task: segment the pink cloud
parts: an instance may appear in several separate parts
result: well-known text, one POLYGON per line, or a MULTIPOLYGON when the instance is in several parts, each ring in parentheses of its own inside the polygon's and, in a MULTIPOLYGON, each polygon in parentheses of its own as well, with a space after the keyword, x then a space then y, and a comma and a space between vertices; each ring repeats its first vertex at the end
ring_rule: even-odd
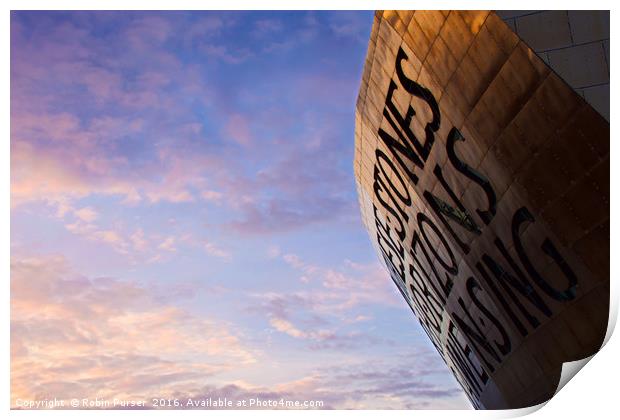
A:
MULTIPOLYGON (((469 407, 465 397, 455 382, 452 386, 442 386, 437 384, 435 377, 440 371, 440 362, 433 358, 429 351, 397 353, 389 358, 358 361, 343 359, 338 365, 326 364, 294 379, 277 383, 271 386, 262 386, 239 381, 223 386, 210 385, 196 390, 191 394, 177 393, 176 397, 183 399, 226 398, 234 401, 255 399, 275 401, 284 400, 312 401, 312 406, 304 409, 411 409, 461 409, 469 407)), ((267 407, 246 406, 240 409, 274 409, 267 407)), ((275 409, 285 409, 276 405, 275 409)))
POLYGON ((160 249, 170 252, 176 252, 176 249, 177 250, 175 246, 176 238, 175 238, 171 236, 165 239, 158 247, 160 249))
POLYGON ((253 32, 254 35, 261 37, 278 32, 282 31, 283 25, 281 21, 276 19, 262 19, 255 22, 255 28, 253 32))
POLYGON ((374 306, 402 307, 403 303, 395 291, 388 274, 379 263, 362 264, 345 261, 344 268, 323 267, 307 263, 295 254, 277 254, 283 261, 301 274, 301 280, 308 287, 292 292, 251 293, 252 304, 248 310, 261 314, 275 331, 303 341, 312 349, 327 348, 345 349, 363 345, 387 343, 385 339, 377 337, 365 331, 348 331, 343 327, 371 319, 368 313, 360 313, 359 308, 374 306))
POLYGON ((239 64, 244 62, 250 58, 254 55, 249 49, 242 48, 238 49, 232 49, 224 45, 218 45, 206 43, 201 46, 201 51, 205 53, 208 56, 216 58, 221 60, 229 64, 239 64))
POLYGON ((11 265, 11 378, 12 398, 43 398, 52 395, 58 398, 100 397, 105 398, 146 397, 180 391, 188 381, 195 382, 238 365, 254 363, 255 357, 225 325, 215 320, 193 316, 179 307, 156 300, 149 290, 136 283, 106 278, 89 279, 73 271, 63 257, 13 258, 11 265))
POLYGON ((250 130, 247 119, 243 115, 239 114, 232 114, 229 118, 227 123, 225 127, 224 134, 237 143, 244 146, 248 146, 251 142, 252 138, 250 130))
POLYGON ((220 258, 225 260, 230 261, 232 257, 232 254, 228 251, 218 246, 212 242, 207 241, 204 246, 205 250, 205 251, 208 255, 220 258))
POLYGON ((132 20, 132 23, 125 32, 125 38, 134 49, 141 50, 150 50, 149 46, 152 44, 160 44, 166 41, 172 32, 172 28, 170 22, 166 19, 162 17, 151 15, 132 20))
POLYGON ((206 190, 201 192, 201 197, 204 199, 208 201, 212 201, 219 202, 222 200, 223 196, 224 195, 220 192, 211 190, 206 190))
MULTIPOLYGON (((207 186, 206 167, 213 173, 223 166, 222 160, 203 154, 194 154, 155 147, 161 161, 135 167, 126 157, 109 152, 111 140, 141 130, 143 122, 139 120, 100 118, 93 120, 90 125, 85 127, 73 116, 65 114, 20 115, 13 118, 11 149, 11 192, 12 206, 39 200, 65 201, 94 194, 119 195, 128 203, 135 203, 144 200, 153 203, 164 201, 176 203, 193 201, 197 198, 191 189, 203 189, 207 186)), ((221 199, 221 193, 205 190, 201 198, 209 200, 221 199)))
MULTIPOLYGON (((225 397, 232 400, 267 399, 313 400, 322 402, 320 408, 420 408, 432 401, 433 407, 454 408, 467 406, 458 387, 438 386, 434 381, 441 362, 423 352, 404 354, 382 360, 343 358, 337 365, 309 363, 308 369, 288 379, 269 384, 219 378, 257 366, 259 351, 249 350, 228 324, 195 315, 158 297, 157 288, 146 288, 138 283, 107 278, 89 278, 74 272, 62 256, 13 258, 11 266, 11 399, 73 398, 103 398, 146 399, 150 407, 150 397, 193 399, 225 397)), ((271 313, 270 324, 275 330, 293 338, 314 341, 315 350, 347 348, 362 343, 372 344, 372 337, 355 332, 337 333, 324 329, 300 328, 276 312, 271 313)))
POLYGON ((90 207, 86 207, 75 210, 74 213, 78 218, 85 222, 92 222, 97 219, 98 214, 95 210, 90 207))

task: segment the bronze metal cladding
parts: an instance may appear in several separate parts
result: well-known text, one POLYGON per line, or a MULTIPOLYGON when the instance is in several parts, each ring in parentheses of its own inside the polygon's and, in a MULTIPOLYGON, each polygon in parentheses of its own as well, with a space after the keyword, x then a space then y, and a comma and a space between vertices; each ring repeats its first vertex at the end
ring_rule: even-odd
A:
POLYGON ((557 389, 563 362, 585 358, 599 350, 607 330, 609 299, 609 123, 555 73, 492 11, 379 11, 375 15, 356 111, 354 166, 362 216, 376 250, 411 309, 476 408, 519 408, 547 401, 557 389))

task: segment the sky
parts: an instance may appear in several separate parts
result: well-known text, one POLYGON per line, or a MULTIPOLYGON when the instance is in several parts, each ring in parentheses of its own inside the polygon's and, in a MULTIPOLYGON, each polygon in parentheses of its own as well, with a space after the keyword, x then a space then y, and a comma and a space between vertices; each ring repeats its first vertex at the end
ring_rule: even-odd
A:
POLYGON ((353 171, 354 110, 373 17, 371 12, 11 12, 11 400, 45 398, 280 398, 323 401, 325 408, 470 408, 469 403, 377 258, 360 218, 353 171))

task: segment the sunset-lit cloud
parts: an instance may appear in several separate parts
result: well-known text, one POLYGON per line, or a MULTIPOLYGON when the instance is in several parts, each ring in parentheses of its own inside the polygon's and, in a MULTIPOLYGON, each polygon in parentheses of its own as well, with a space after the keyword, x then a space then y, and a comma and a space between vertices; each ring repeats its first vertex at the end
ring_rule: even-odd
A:
POLYGON ((353 153, 354 107, 372 20, 372 12, 11 12, 11 398, 43 398, 258 397, 321 399, 327 408, 467 408, 467 401, 375 256, 360 220, 352 167, 353 153))
POLYGON ((105 278, 88 278, 73 271, 63 257, 13 259, 11 286, 11 313, 12 394, 24 398, 76 398, 94 395, 109 398, 141 395, 145 397, 151 392, 168 392, 185 382, 211 376, 238 364, 256 363, 251 349, 245 347, 224 322, 198 318, 171 304, 161 306, 147 288, 134 282, 105 278))

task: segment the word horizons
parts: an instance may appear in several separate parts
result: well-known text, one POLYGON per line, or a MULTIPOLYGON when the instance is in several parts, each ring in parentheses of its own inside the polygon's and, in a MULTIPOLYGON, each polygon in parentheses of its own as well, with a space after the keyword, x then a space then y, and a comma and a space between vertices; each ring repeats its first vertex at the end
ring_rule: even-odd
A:
POLYGON ((525 338, 555 314, 553 308, 577 298, 579 279, 572 268, 526 206, 509 209, 512 214, 508 229, 501 230, 511 233, 507 239, 497 236, 498 228, 488 233, 487 228, 494 220, 501 204, 491 181, 461 158, 456 149, 457 144, 468 144, 457 127, 452 127, 444 143, 450 168, 427 165, 441 122, 440 110, 433 92, 406 76, 403 65, 409 58, 403 49, 399 48, 395 61, 395 75, 391 80, 385 97, 383 117, 389 127, 378 128, 373 171, 373 207, 377 245, 395 283, 439 353, 462 386, 474 406, 481 408, 480 396, 492 375, 516 346, 510 331, 517 331, 517 336, 525 338), (401 112, 394 99, 396 91, 405 92, 428 109, 432 118, 423 122, 424 138, 418 139, 411 128, 413 118, 423 113, 409 105, 405 113, 401 112), (468 208, 446 175, 447 170, 453 171, 471 188, 479 188, 485 201, 476 208, 468 208), (531 256, 541 251, 556 264, 564 278, 551 281, 543 275, 531 256), (421 187, 417 189, 421 174, 429 170, 452 203, 421 187), (539 229, 544 239, 534 247, 525 243, 522 233, 527 229, 539 229), (461 270, 459 255, 465 256, 476 255, 475 272, 461 270), (482 243, 474 249, 466 237, 478 238, 486 233, 493 235, 492 246, 482 243), (411 189, 424 201, 417 206, 430 210, 429 214, 415 210, 411 189), (488 301, 496 302, 498 310, 491 310, 488 301), (478 313, 472 315, 472 304, 478 313))

